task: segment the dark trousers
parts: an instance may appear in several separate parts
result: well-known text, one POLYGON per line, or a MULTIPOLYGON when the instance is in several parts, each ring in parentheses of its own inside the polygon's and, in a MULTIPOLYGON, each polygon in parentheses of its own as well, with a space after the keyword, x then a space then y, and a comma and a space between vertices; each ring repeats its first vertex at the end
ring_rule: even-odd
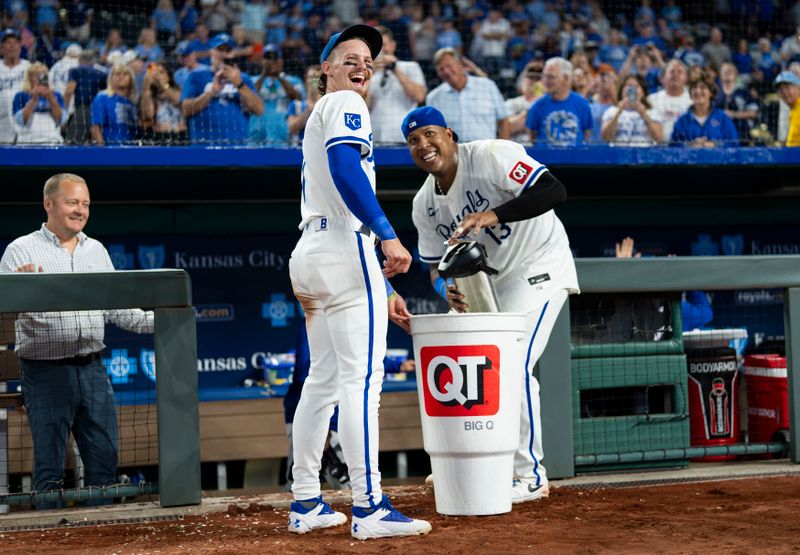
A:
POLYGON ((67 144, 87 144, 91 143, 91 105, 81 105, 75 107, 75 111, 70 117, 66 125, 64 133, 64 139, 67 144))
MULTIPOLYGON (((34 490, 38 492, 62 488, 65 463, 70 431, 75 438, 84 466, 84 486, 102 486, 116 483, 119 440, 114 394, 102 363, 98 360, 78 366, 22 359, 21 374, 22 390, 33 442, 34 454, 34 490)), ((37 504, 37 508, 48 508, 55 505, 37 504)), ((92 504, 110 503, 111 499, 99 501, 92 504)))

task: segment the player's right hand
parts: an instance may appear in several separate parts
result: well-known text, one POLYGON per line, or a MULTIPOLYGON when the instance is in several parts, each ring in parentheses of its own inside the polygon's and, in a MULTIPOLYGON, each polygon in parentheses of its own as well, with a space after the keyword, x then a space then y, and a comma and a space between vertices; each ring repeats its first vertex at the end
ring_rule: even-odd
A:
POLYGON ((383 273, 386 278, 390 278, 401 273, 406 273, 410 267, 412 260, 412 256, 402 244, 398 238, 389 240, 381 241, 381 249, 386 258, 384 265, 383 273))

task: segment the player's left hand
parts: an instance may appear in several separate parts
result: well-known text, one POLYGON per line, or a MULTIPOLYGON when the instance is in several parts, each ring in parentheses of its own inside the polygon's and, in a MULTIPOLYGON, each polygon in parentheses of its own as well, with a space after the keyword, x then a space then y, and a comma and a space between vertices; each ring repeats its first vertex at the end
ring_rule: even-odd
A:
POLYGON ((389 319, 408 333, 410 333, 410 319, 412 315, 408 310, 405 302, 402 296, 395 292, 388 300, 388 315, 389 319))
POLYGON ((450 308, 460 313, 466 313, 469 307, 469 306, 465 301, 464 295, 460 292, 455 284, 448 284, 446 289, 447 301, 450 308))
POLYGON ((499 223, 496 213, 492 209, 484 212, 467 214, 456 229, 448 241, 449 244, 455 244, 460 240, 469 239, 471 235, 476 235, 480 229, 493 226, 499 223))

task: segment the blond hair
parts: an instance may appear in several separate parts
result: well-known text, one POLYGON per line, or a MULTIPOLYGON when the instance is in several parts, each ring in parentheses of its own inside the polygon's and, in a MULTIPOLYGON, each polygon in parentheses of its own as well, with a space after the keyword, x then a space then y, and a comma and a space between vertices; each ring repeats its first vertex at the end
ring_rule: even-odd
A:
POLYGON ((34 89, 30 78, 34 75, 41 75, 42 73, 47 74, 48 72, 47 67, 43 64, 39 62, 31 63, 25 73, 23 83, 20 89, 24 92, 30 92, 34 89))
POLYGON ((134 102, 136 102, 135 76, 131 68, 125 64, 119 63, 114 65, 108 73, 107 82, 107 87, 104 92, 109 96, 113 96, 116 94, 123 96, 134 102), (128 74, 130 78, 129 92, 125 95, 122 91, 118 91, 114 89, 112 78, 115 73, 119 73, 123 72, 128 74))
POLYGON ((43 194, 44 198, 54 198, 60 191, 60 187, 61 183, 67 181, 81 183, 88 188, 88 186, 83 178, 75 174, 67 173, 60 173, 62 174, 57 174, 49 178, 44 185, 43 194))

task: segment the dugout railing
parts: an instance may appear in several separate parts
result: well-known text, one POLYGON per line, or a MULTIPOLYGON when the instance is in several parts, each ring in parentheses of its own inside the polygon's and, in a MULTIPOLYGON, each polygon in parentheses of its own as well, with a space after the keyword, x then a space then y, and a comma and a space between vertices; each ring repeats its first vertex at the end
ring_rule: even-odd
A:
MULTIPOLYGON (((800 366, 800 256, 744 256, 633 258, 629 259, 599 258, 576 259, 580 287, 583 294, 662 293, 701 290, 784 289, 784 328, 789 398, 789 414, 792 424, 789 434, 789 457, 792 463, 800 463, 800 426, 796 425, 800 416, 800 381, 794 373, 800 366)), ((574 392, 570 362, 571 352, 570 308, 565 305, 553 329, 548 345, 539 362, 538 372, 542 391, 541 404, 544 447, 549 477, 574 477, 576 467, 600 464, 626 463, 657 460, 676 460, 728 454, 739 455, 780 452, 782 446, 773 444, 741 445, 595 454, 591 456, 575 455, 572 412, 574 392)))
MULTIPOLYGON (((158 422, 158 491, 160 505, 164 507, 200 504, 201 498, 199 416, 195 311, 192 305, 190 278, 184 270, 149 270, 87 273, 49 274, 24 273, 0 274, 0 313, 119 309, 135 308, 152 309, 155 314, 156 403, 158 422)), ((43 501, 85 499, 88 492, 79 490, 55 492, 36 496, 43 501)), ((1 494, 0 504, 28 504, 31 498, 30 494, 1 494)), ((114 486, 102 496, 134 495, 139 486, 114 486)), ((157 491, 152 487, 147 493, 157 491)))

